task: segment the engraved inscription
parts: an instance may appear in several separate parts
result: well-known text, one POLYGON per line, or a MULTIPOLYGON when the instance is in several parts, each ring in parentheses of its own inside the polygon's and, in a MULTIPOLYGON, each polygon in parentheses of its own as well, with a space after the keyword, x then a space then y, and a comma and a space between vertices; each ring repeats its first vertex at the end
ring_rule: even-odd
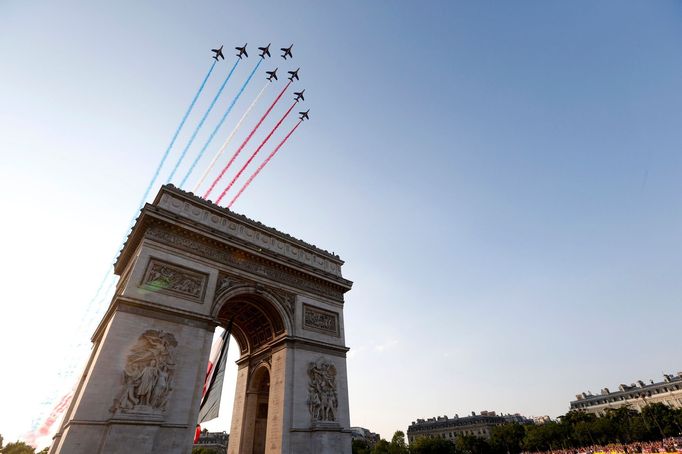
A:
POLYGON ((141 284, 142 288, 152 291, 171 294, 200 302, 203 297, 206 285, 207 275, 152 258, 149 262, 141 284))
POLYGON ((304 328, 310 329, 335 336, 339 336, 338 321, 338 314, 318 308, 303 304, 303 324, 304 328))

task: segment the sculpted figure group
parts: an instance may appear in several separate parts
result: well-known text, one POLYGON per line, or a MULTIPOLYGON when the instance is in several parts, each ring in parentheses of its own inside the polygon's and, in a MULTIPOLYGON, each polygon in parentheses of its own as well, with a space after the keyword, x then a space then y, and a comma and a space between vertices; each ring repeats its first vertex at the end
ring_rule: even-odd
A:
POLYGON ((141 411, 149 409, 164 410, 171 390, 175 364, 172 352, 178 343, 172 334, 154 330, 147 330, 139 338, 136 344, 132 347, 123 372, 123 385, 119 397, 115 399, 111 411, 141 411))
POLYGON ((338 398, 336 384, 336 376, 337 372, 335 366, 323 359, 310 363, 308 368, 309 382, 309 397, 308 401, 309 409, 313 421, 327 421, 331 422, 336 421, 336 413, 338 405, 338 398))

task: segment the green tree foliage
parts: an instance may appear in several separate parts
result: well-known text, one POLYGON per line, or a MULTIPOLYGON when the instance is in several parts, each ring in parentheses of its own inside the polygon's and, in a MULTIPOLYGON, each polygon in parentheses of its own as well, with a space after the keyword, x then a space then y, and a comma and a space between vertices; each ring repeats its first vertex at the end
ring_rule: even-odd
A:
POLYGON ((201 446, 197 447, 193 447, 192 452, 192 454, 219 454, 219 451, 215 449, 204 447, 199 447, 201 446))
POLYGON ((356 439, 352 441, 352 454, 371 454, 372 451, 368 444, 366 440, 356 439))
POLYGON ((405 436, 404 432, 399 430, 395 432, 389 445, 388 450, 389 454, 409 454, 409 450, 405 441, 405 436))
POLYGON ((390 446, 389 442, 383 439, 381 439, 374 447, 371 452, 373 454, 390 454, 389 450, 390 446))
POLYGON ((441 438, 437 438, 419 437, 410 445, 409 454, 458 454, 455 445, 451 441, 441 438))
POLYGON ((34 448, 28 445, 23 442, 18 441, 13 443, 9 443, 0 450, 0 453, 5 454, 34 454, 35 452, 34 448))
POLYGON ((513 454, 519 454, 522 449, 522 445, 525 434, 525 429, 521 424, 515 423, 511 423, 494 427, 491 431, 491 435, 489 443, 492 451, 496 453, 513 454))

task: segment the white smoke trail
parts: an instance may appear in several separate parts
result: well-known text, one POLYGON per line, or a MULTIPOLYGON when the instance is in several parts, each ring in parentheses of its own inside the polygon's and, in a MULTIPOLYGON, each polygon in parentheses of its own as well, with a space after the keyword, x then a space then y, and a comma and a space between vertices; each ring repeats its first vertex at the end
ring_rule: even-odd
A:
POLYGON ((218 160, 222 155, 244 121, 264 93, 266 89, 270 84, 269 80, 263 87, 258 94, 236 125, 224 143, 215 155, 205 172, 195 186, 192 192, 196 193, 198 189, 203 183, 205 179, 215 165, 218 160))

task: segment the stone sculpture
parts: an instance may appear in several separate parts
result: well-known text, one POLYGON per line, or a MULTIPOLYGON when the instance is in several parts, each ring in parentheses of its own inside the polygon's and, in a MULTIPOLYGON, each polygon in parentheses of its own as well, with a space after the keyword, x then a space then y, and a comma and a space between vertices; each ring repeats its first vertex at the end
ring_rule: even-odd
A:
POLYGON ((137 342, 130 350, 123 373, 121 391, 110 410, 114 413, 119 411, 128 412, 152 412, 165 410, 168 397, 172 390, 172 386, 175 364, 173 355, 177 342, 173 334, 155 330, 147 330, 139 338, 137 342))
POLYGON ((311 362, 308 367, 309 383, 309 396, 308 403, 311 416, 313 422, 332 422, 336 421, 336 414, 338 406, 338 399, 336 383, 337 368, 331 363, 320 357, 316 362, 311 362))

